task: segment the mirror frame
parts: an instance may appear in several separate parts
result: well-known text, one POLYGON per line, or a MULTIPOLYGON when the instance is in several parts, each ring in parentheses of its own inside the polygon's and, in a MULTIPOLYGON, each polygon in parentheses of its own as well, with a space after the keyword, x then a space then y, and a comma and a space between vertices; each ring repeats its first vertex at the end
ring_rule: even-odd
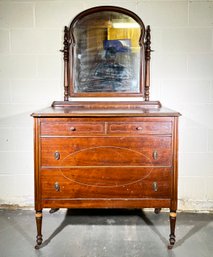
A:
POLYGON ((64 100, 69 102, 69 97, 143 97, 145 101, 149 101, 150 73, 150 54, 151 50, 150 45, 150 27, 148 26, 146 30, 143 22, 138 15, 129 10, 120 7, 112 6, 98 6, 86 10, 78 14, 72 21, 69 28, 65 26, 64 35, 64 49, 60 51, 64 52, 64 100), (139 56, 140 60, 139 79, 139 92, 74 92, 74 57, 74 49, 75 45, 74 30, 76 25, 80 20, 86 16, 99 12, 103 12, 108 11, 116 12, 130 16, 133 19, 139 24, 141 33, 139 39, 140 52, 139 56))

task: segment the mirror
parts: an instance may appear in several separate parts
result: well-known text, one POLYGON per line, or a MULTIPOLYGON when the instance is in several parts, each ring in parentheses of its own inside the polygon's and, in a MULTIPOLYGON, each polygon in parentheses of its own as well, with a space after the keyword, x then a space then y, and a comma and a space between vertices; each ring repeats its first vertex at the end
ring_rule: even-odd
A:
POLYGON ((72 61, 70 67, 70 96, 126 96, 143 95, 144 75, 144 46, 143 41, 145 29, 143 24, 139 17, 133 13, 125 9, 117 7, 96 7, 83 12, 76 17, 71 24, 70 31, 71 44, 70 58, 72 61))

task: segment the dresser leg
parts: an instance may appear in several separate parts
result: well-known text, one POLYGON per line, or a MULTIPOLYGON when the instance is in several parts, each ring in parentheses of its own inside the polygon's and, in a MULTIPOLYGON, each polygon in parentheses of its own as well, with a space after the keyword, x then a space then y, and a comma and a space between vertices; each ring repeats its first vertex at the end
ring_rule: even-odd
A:
POLYGON ((39 247, 42 243, 42 241, 43 241, 41 232, 42 228, 42 210, 40 211, 36 211, 35 217, 36 219, 37 232, 36 243, 37 243, 35 247, 35 249, 39 249, 39 247))
POLYGON ((52 214, 58 211, 60 209, 58 208, 51 208, 49 211, 50 214, 52 214))
POLYGON ((168 247, 168 249, 172 249, 174 245, 176 240, 175 237, 175 233, 176 217, 176 211, 170 211, 170 234, 169 243, 170 243, 168 247))
POLYGON ((161 208, 155 208, 154 211, 155 214, 159 214, 161 212, 161 208))

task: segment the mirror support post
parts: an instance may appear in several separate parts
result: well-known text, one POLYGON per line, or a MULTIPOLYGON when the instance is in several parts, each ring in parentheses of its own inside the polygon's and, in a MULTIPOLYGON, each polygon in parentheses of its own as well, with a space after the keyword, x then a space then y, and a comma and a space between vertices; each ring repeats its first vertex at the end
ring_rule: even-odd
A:
POLYGON ((63 52, 64 66, 64 101, 68 101, 69 99, 69 82, 68 78, 69 70, 68 71, 69 65, 68 66, 69 62, 69 31, 67 26, 65 26, 64 31, 64 43, 63 41, 64 46, 63 50, 60 51, 63 52))
POLYGON ((149 97, 150 81, 150 67, 151 51, 151 39, 150 26, 148 26, 146 30, 146 34, 145 47, 145 101, 149 101, 149 97))

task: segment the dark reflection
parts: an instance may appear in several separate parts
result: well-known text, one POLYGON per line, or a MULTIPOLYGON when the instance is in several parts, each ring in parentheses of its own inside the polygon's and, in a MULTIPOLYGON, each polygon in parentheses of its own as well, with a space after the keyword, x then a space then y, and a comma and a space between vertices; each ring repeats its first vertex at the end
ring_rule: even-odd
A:
POLYGON ((141 34, 141 29, 136 21, 127 15, 116 12, 105 11, 88 15, 79 21, 74 28, 74 37, 76 43, 74 49, 74 66, 75 88, 75 92, 139 92, 140 49, 139 42, 141 34))

